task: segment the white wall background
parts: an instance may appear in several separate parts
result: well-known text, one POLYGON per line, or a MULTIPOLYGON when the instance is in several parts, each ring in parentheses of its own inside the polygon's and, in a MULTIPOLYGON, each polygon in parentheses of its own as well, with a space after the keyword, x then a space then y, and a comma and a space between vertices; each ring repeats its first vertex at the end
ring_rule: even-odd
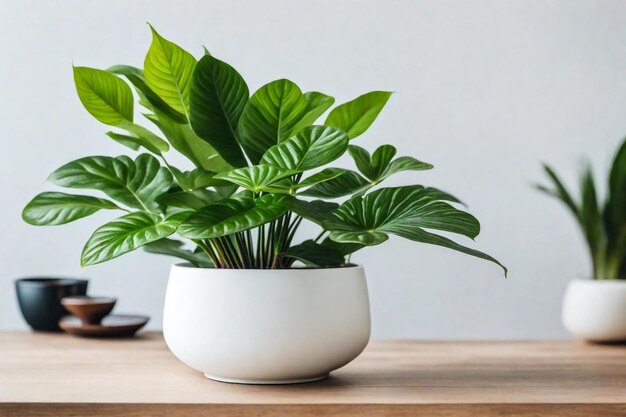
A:
POLYGON ((548 160, 572 182, 582 159, 588 156, 603 179, 613 150, 626 132, 626 3, 621 1, 505 1, 501 0, 447 1, 314 0, 214 1, 47 1, 1 0, 0 7, 0 187, 2 194, 0 208, 0 329, 25 329, 14 298, 13 279, 25 275, 56 274, 90 277, 92 294, 119 296, 118 311, 150 313, 152 329, 160 328, 162 304, 170 259, 137 252, 105 264, 81 270, 78 261, 81 248, 91 231, 110 217, 104 213, 60 228, 35 228, 21 222, 20 209, 34 194, 49 188, 44 179, 55 168, 77 157, 100 154, 116 155, 126 151, 103 135, 107 129, 84 111, 74 91, 71 64, 105 68, 116 63, 141 66, 150 41, 148 20, 165 36, 199 56, 204 44, 217 56, 233 64, 245 76, 252 90, 273 79, 289 77, 306 90, 321 90, 335 96, 340 103, 372 89, 397 91, 374 127, 357 142, 370 149, 390 141, 403 153, 434 163, 435 171, 398 175, 396 183, 420 182, 450 190, 465 200, 484 227, 476 245, 502 260, 511 270, 507 281, 492 264, 442 249, 394 239, 385 246, 367 249, 354 258, 367 265, 375 338, 564 338, 559 316, 562 291, 570 278, 588 276, 589 262, 577 229, 561 207, 534 191, 529 184, 542 178, 539 161, 548 160))

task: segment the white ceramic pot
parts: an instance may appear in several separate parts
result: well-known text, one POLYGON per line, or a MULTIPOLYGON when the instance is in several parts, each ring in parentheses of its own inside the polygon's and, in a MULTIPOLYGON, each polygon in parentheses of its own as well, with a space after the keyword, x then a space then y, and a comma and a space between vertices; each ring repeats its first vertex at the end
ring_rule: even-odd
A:
POLYGON ((563 322, 566 329, 576 337, 591 341, 603 342, 622 341, 626 340, 626 280, 587 280, 577 279, 569 282, 564 298, 562 314, 563 322))
POLYGON ((323 269, 237 270, 196 268, 187 263, 172 266, 166 293, 163 323, 164 337, 169 348, 181 361, 212 379, 227 382, 265 384, 278 384, 314 381, 326 377, 328 373, 347 364, 359 355, 368 343, 370 332, 370 318, 367 286, 363 268, 359 266, 323 269))

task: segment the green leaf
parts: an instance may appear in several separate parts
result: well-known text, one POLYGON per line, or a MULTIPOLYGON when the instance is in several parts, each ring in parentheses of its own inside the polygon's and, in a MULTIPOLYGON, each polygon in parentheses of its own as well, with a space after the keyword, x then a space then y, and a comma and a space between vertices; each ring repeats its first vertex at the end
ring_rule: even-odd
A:
POLYGON ((338 177, 346 172, 347 170, 340 168, 327 168, 310 176, 301 181, 297 184, 292 186, 296 189, 305 188, 321 183, 325 182, 338 177))
POLYGON ((101 70, 85 67, 73 67, 74 80, 80 100, 88 112, 98 120, 103 123, 112 126, 119 126, 127 122, 132 122, 133 118, 133 98, 131 89, 126 83, 114 75, 101 70))
POLYGON ((196 59, 184 49, 160 36, 155 29, 150 26, 153 37, 151 45, 144 62, 144 72, 146 83, 161 99, 177 112, 188 115, 189 96, 192 74, 196 65, 196 59))
POLYGON ((546 164, 543 165, 544 170, 553 183, 554 191, 542 186, 536 187, 541 191, 553 196, 562 201, 572 212, 575 216, 578 221, 580 220, 579 210, 571 195, 567 189, 563 184, 555 172, 551 167, 546 164))
POLYGON ((353 100, 336 107, 330 113, 326 120, 325 124, 331 126, 337 127, 347 133, 350 139, 353 139, 365 132, 374 121, 390 97, 392 93, 381 91, 374 91, 360 96, 353 100))
POLYGON ((197 190, 193 191, 175 191, 164 194, 157 198, 157 202, 162 205, 168 207, 175 207, 179 208, 197 210, 210 204, 223 199, 224 197, 220 196, 218 192, 207 190, 197 190))
POLYGON ((200 138, 194 133, 189 124, 179 124, 172 120, 155 109, 155 115, 145 115, 148 119, 156 125, 166 137, 171 145, 179 152, 185 156, 199 168, 211 171, 218 172, 233 169, 218 153, 210 144, 200 138))
POLYGON ((115 141, 135 151, 138 151, 142 145, 141 140, 133 136, 121 134, 114 132, 110 131, 105 134, 115 141))
POLYGON ((460 245, 448 239, 428 232, 423 229, 430 229, 459 234, 473 239, 478 235, 480 228, 478 221, 471 215, 437 199, 439 194, 421 186, 410 186, 406 187, 384 188, 373 192, 363 197, 354 197, 342 204, 334 213, 334 220, 326 223, 326 229, 331 231, 330 238, 338 242, 368 245, 376 245, 386 241, 390 233, 413 240, 443 246, 494 262, 503 267, 497 260, 483 253, 460 245))
POLYGON ((98 228, 89 239, 84 248, 81 257, 81 266, 86 266, 101 263, 125 254, 147 244, 164 238, 174 233, 181 219, 180 215, 164 219, 159 216, 142 212, 135 212, 121 217, 98 228))
POLYGON ((209 55, 205 55, 198 63, 193 74, 190 98, 190 107, 191 125, 198 136, 211 144, 228 163, 236 167, 246 166, 247 162, 239 145, 236 130, 238 123, 249 97, 248 87, 239 73, 231 66, 209 55))
POLYGON ((291 247, 281 254, 284 257, 290 257, 298 260, 309 266, 328 267, 338 266, 344 263, 344 259, 342 254, 331 247, 316 243, 312 240, 307 240, 300 244, 291 247))
POLYGON ((356 193, 366 188, 370 185, 369 181, 364 178, 354 171, 346 170, 342 174, 327 181, 319 183, 298 194, 305 196, 308 196, 322 198, 336 198, 356 193))
POLYGON ((332 248, 340 253, 344 256, 347 256, 363 248, 365 245, 354 243, 344 243, 336 242, 330 238, 326 238, 322 241, 322 245, 328 246, 332 248))
POLYGON ((276 183, 282 179, 289 177, 297 173, 297 171, 287 170, 269 165, 257 165, 253 166, 240 168, 230 171, 217 174, 214 178, 224 180, 230 182, 257 193, 263 191, 271 191, 271 185, 276 183))
POLYGON ((608 236, 608 248, 612 255, 616 264, 615 268, 619 269, 620 262, 622 271, 617 271, 619 278, 626 278, 626 236, 626 141, 624 139, 614 158, 609 175, 608 194, 604 212, 605 229, 608 236))
POLYGON ((146 252, 171 256, 189 261, 196 267, 214 267, 214 266, 209 257, 203 252, 192 252, 194 251, 184 249, 184 243, 175 239, 164 238, 145 245, 143 248, 146 252))
POLYGON ((174 109, 169 105, 146 84, 143 71, 135 67, 123 65, 117 65, 107 69, 107 71, 116 74, 125 76, 133 85, 141 96, 147 100, 150 105, 150 109, 155 109, 177 123, 184 124, 188 123, 187 117, 183 114, 174 109))
POLYGON ((298 123, 294 126, 293 132, 297 132, 306 126, 313 125, 320 116, 334 104, 335 99, 332 97, 319 92, 308 92, 304 94, 307 101, 307 107, 306 111, 298 123))
POLYGON ((44 225, 58 225, 65 224, 90 215, 102 209, 119 209, 114 203, 107 200, 89 196, 81 195, 74 195, 57 192, 45 192, 38 195, 26 205, 22 213, 22 217, 28 224, 41 226, 44 225))
POLYGON ((231 199, 221 201, 201 209, 180 225, 178 231, 181 236, 193 239, 210 239, 233 234, 242 231, 254 228, 278 218, 288 211, 292 198, 286 195, 268 194, 258 199, 247 198, 231 199))
POLYGON ((210 186, 219 186, 230 185, 227 181, 221 180, 215 178, 216 173, 200 169, 196 169, 189 171, 182 171, 170 165, 170 170, 183 191, 192 191, 204 189, 210 186))
MULTIPOLYGON (((169 147, 167 143, 147 129, 143 127, 133 123, 133 96, 129 86, 122 80, 109 72, 86 67, 74 67, 74 79, 79 97, 87 111, 102 123, 124 129, 131 133, 130 138, 125 138, 126 146, 131 140, 136 144, 144 147, 152 152, 159 153, 167 151, 169 147)), ((119 141, 120 137, 112 138, 119 141)))
POLYGON ((398 172, 405 171, 415 171, 428 170, 433 168, 433 165, 425 162, 420 161, 412 157, 408 156, 402 156, 390 162, 390 164, 383 171, 380 177, 379 176, 379 181, 388 177, 398 172))
POLYGON ((308 126, 299 131, 296 135, 278 144, 273 146, 263 155, 261 163, 276 166, 288 170, 305 171, 325 165, 339 158, 346 150, 348 146, 348 136, 342 131, 333 127, 323 126, 308 126))
POLYGON ((100 190, 115 200, 127 206, 155 213, 159 212, 159 206, 155 198, 170 189, 173 182, 171 175, 167 169, 161 167, 157 159, 148 154, 141 154, 134 161, 126 156, 120 156, 115 158, 103 156, 95 156, 79 159, 62 166, 50 175, 49 180, 59 186, 71 188, 100 190))
POLYGON ((296 133, 296 129, 309 110, 309 102, 298 86, 289 80, 281 79, 265 85, 255 92, 246 105, 238 124, 239 141, 253 164, 257 164, 268 149, 274 145, 286 140, 296 133))
POLYGON ((303 200, 295 199, 291 203, 291 211, 302 217, 319 224, 333 220, 333 213, 339 206, 339 204, 320 200, 307 201, 303 200))
POLYGON ((382 145, 371 155, 364 149, 354 145, 350 145, 348 151, 353 158, 360 172, 368 178, 373 185, 379 183, 393 174, 402 171, 411 170, 416 171, 432 169, 432 165, 407 156, 402 157, 392 160, 396 153, 396 149, 391 145, 382 145))

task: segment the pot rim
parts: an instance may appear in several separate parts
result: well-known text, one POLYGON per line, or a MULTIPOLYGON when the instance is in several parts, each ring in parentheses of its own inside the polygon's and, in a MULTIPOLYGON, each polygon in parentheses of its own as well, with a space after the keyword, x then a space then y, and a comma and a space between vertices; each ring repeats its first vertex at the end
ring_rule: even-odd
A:
POLYGON ((25 277, 19 278, 15 280, 15 285, 21 286, 22 285, 36 286, 41 287, 64 286, 70 286, 83 284, 87 284, 89 281, 86 279, 63 277, 41 276, 31 276, 29 277, 25 277))
POLYGON ((590 284, 595 285, 626 285, 626 279, 606 279, 586 278, 576 278, 569 281, 572 283, 590 284))
POLYGON ((240 273, 244 272, 259 273, 267 273, 269 272, 277 274, 281 274, 299 272, 310 272, 331 271, 344 270, 359 269, 363 270, 364 269, 362 265, 354 264, 349 264, 345 266, 333 267, 320 267, 316 268, 308 267, 302 267, 278 269, 255 269, 251 268, 237 269, 215 268, 196 267, 189 262, 174 263, 171 268, 182 269, 215 271, 222 273, 240 273))

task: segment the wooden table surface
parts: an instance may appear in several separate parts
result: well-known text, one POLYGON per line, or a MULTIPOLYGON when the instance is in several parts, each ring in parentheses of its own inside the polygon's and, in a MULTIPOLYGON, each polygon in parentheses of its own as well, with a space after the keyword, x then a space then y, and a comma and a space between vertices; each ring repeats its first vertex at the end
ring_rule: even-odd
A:
POLYGON ((504 415, 540 416, 626 416, 626 345, 594 345, 572 342, 458 342, 388 341, 372 342, 361 356, 323 381, 289 386, 253 386, 218 383, 207 379, 178 361, 167 349, 160 333, 145 333, 133 339, 85 339, 62 334, 20 333, 0 333, 0 416, 176 416, 344 416, 475 416, 504 415))

